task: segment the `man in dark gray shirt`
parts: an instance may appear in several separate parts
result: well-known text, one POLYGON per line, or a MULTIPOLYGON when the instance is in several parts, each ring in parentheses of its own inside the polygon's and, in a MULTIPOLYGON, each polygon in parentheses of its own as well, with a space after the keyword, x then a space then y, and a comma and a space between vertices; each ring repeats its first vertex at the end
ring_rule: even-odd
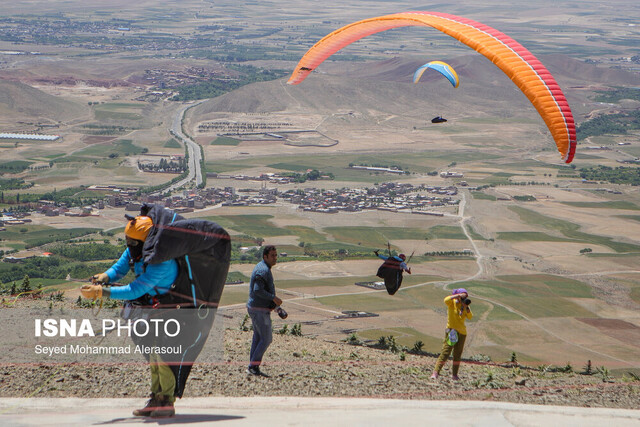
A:
POLYGON ((250 353, 250 363, 246 373, 252 375, 263 375, 259 368, 264 354, 272 341, 272 332, 271 311, 282 304, 282 300, 276 296, 275 287, 271 269, 276 264, 278 255, 275 246, 269 245, 264 247, 263 252, 263 260, 255 266, 251 276, 249 294, 249 298, 247 305, 248 313, 251 318, 254 332, 250 353))

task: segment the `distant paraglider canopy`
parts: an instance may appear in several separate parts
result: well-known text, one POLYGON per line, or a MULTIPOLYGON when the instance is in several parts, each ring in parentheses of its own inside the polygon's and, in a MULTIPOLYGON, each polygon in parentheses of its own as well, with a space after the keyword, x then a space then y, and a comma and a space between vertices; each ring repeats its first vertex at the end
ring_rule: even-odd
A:
POLYGON ((575 124, 570 107, 561 89, 551 74, 537 58, 521 45, 510 37, 488 26, 475 21, 449 14, 436 12, 415 11, 394 14, 362 20, 343 27, 324 37, 306 52, 299 62, 288 81, 289 84, 299 84, 318 66, 331 55, 348 45, 366 36, 394 28, 410 26, 426 26, 434 28, 469 46, 489 59, 511 79, 527 97, 534 106, 546 124, 564 161, 569 164, 573 159, 577 145, 575 124))
POLYGON ((431 121, 433 123, 440 123, 447 122, 447 119, 444 118, 440 116, 436 116, 438 117, 434 117, 431 121))
POLYGON ((454 88, 457 88, 459 85, 459 78, 455 70, 448 64, 444 62, 440 61, 433 61, 423 65, 416 70, 413 77, 413 83, 417 83, 427 69, 432 69, 439 72, 448 79, 454 88))

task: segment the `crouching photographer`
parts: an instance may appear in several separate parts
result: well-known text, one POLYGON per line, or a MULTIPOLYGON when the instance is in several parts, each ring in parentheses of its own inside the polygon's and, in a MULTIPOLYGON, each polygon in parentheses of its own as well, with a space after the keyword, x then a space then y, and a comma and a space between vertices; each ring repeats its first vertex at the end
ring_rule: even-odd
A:
POLYGON ((431 377, 433 379, 437 379, 441 370, 453 351, 452 378, 455 381, 459 380, 458 373, 467 332, 466 331, 465 319, 472 319, 473 315, 469 307, 471 301, 468 297, 468 293, 465 288, 453 289, 452 295, 445 297, 444 302, 447 305, 448 313, 446 330, 442 350, 431 377))

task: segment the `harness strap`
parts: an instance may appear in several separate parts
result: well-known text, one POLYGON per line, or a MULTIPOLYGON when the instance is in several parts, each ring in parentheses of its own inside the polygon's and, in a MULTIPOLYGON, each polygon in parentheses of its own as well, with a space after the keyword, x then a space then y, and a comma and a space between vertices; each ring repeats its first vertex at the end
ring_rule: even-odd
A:
POLYGON ((192 294, 193 302, 194 307, 197 307, 197 302, 195 286, 192 273, 191 266, 190 264, 188 255, 185 255, 185 259, 187 267, 189 279, 190 281, 192 294))

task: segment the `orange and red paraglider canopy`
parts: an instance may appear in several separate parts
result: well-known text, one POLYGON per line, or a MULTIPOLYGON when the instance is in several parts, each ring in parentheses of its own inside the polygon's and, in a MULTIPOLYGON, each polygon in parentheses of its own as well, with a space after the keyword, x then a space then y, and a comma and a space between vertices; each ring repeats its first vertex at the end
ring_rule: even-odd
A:
POLYGON ((301 59, 288 81, 289 84, 299 84, 319 65, 328 57, 349 44, 369 35, 395 28, 409 26, 427 26, 432 27, 458 40, 485 56, 504 72, 520 89, 535 107, 551 132, 562 158, 567 164, 573 160, 576 147, 576 138, 575 125, 572 113, 565 96, 553 77, 537 58, 521 45, 510 37, 486 25, 464 18, 444 13, 415 11, 394 14, 362 20, 343 27, 327 35, 310 48, 301 59))

